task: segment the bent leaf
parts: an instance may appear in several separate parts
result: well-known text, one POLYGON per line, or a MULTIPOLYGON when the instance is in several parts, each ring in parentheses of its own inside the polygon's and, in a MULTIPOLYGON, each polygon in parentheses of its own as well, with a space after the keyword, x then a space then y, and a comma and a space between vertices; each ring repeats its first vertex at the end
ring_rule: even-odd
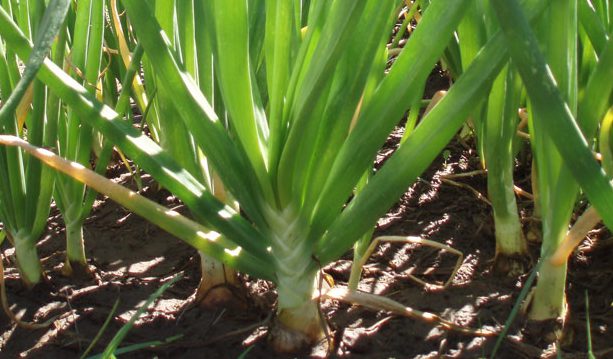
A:
POLYGON ((198 223, 180 214, 144 197, 133 191, 115 183, 75 162, 68 161, 47 150, 33 146, 18 137, 7 135, 0 135, 0 143, 6 146, 16 146, 42 161, 47 165, 70 176, 75 179, 106 195, 121 205, 139 215, 182 240, 193 247, 235 268, 265 279, 273 279, 273 275, 266 262, 244 251, 239 247, 221 237, 219 233, 212 231, 198 223))

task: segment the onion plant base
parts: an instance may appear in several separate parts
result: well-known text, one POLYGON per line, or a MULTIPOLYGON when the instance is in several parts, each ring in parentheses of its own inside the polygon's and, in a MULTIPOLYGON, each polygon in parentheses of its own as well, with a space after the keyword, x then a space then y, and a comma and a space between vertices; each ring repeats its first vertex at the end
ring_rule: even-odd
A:
POLYGON ((569 316, 569 311, 565 293, 565 288, 567 271, 567 267, 566 263, 560 266, 553 265, 546 258, 539 272, 539 276, 537 284, 533 289, 526 301, 525 305, 528 319, 526 330, 538 340, 542 340, 548 343, 559 342, 572 341, 572 336, 569 327, 565 325, 569 316))
POLYGON ((86 263, 84 263, 77 261, 73 261, 66 259, 61 269, 61 274, 66 277, 69 277, 80 280, 89 280, 95 278, 95 272, 94 268, 86 263))
POLYGON ((524 326, 523 332, 528 341, 537 345, 556 343, 563 347, 572 344, 574 339, 574 331, 570 325, 564 325, 565 320, 561 318, 556 319, 549 319, 540 321, 538 320, 528 320, 524 326))
POLYGON ((215 309, 228 308, 243 309, 247 307, 247 296, 244 289, 239 282, 237 274, 233 269, 210 257, 200 252, 201 264, 201 279, 196 294, 196 303, 201 307, 207 309, 215 309))
POLYGON ((66 259, 62 268, 61 272, 64 276, 78 279, 87 280, 94 278, 94 271, 89 266, 87 262, 87 258, 85 253, 83 225, 82 221, 70 221, 66 223, 66 259))
POLYGON ((327 324, 323 322, 317 305, 315 301, 309 301, 299 308, 295 308, 281 309, 271 325, 268 336, 269 342, 274 350, 280 353, 294 353, 311 347, 324 337, 327 324))
POLYGON ((539 277, 529 304, 528 318, 534 320, 540 321, 544 320, 560 318, 566 318, 568 309, 565 292, 565 288, 567 272, 567 263, 560 266, 552 265, 548 259, 546 258, 539 272, 539 277))
POLYGON ((244 288, 234 283, 227 282, 211 287, 200 285, 197 290, 195 302, 203 309, 244 309, 248 307, 248 300, 244 288))
POLYGON ((76 266, 78 264, 83 267, 87 267, 87 261, 85 252, 84 239, 83 225, 82 221, 71 221, 66 223, 66 262, 70 262, 76 266))
POLYGON ((24 243, 21 241, 14 241, 15 251, 17 261, 17 265, 22 281, 27 288, 32 288, 40 282, 42 277, 42 269, 36 248, 36 247, 28 243, 24 243))
POLYGON ((527 244, 518 214, 516 203, 514 199, 506 203, 507 208, 505 207, 501 214, 497 214, 496 208, 494 211, 496 249, 493 268, 495 274, 502 276, 515 277, 525 273, 530 264, 530 258, 527 248, 527 244))

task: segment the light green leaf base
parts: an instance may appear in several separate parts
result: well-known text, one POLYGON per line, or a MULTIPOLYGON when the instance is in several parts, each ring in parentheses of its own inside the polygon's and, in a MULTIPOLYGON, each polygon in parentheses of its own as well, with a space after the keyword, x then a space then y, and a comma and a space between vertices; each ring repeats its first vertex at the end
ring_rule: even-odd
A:
POLYGON ((321 320, 317 302, 313 299, 319 288, 317 280, 318 266, 310 255, 311 249, 306 239, 307 228, 304 221, 296 211, 290 206, 281 212, 269 211, 267 216, 271 231, 271 248, 274 254, 277 279, 278 304, 277 315, 269 335, 270 342, 276 351, 290 353, 311 346, 324 336, 324 324, 321 320))
POLYGON ((21 238, 18 236, 12 236, 20 275, 23 282, 29 289, 39 283, 42 277, 42 269, 41 265, 34 242, 25 238, 21 238))
POLYGON ((67 245, 66 254, 66 260, 63 268, 62 269, 62 274, 72 277, 84 278, 88 278, 92 277, 92 272, 88 265, 85 253, 83 231, 83 227, 82 222, 78 221, 74 222, 66 223, 66 241, 67 245))
POLYGON ((568 313, 565 291, 567 269, 567 265, 557 266, 552 265, 548 259, 545 259, 539 273, 538 281, 531 298, 528 313, 528 318, 532 323, 529 324, 530 332, 539 331, 538 336, 548 342, 552 342, 559 341, 568 336, 564 330, 564 326, 568 313))
POLYGON ((516 210, 509 212, 512 215, 502 216, 494 216, 495 222, 496 253, 495 255, 493 269, 496 274, 511 277, 516 277, 526 272, 530 263, 530 258, 527 249, 527 243, 523 233, 520 221, 516 210))

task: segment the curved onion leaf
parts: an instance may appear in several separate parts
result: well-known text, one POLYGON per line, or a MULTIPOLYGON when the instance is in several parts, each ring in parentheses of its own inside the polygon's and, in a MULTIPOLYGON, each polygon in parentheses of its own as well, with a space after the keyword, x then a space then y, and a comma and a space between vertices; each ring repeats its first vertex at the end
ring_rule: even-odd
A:
POLYGON ((56 170, 64 173, 98 191, 105 194, 118 203, 170 233, 197 249, 233 267, 263 278, 272 279, 274 278, 266 262, 241 250, 232 243, 228 242, 218 233, 211 231, 200 224, 189 219, 114 182, 77 163, 66 160, 47 150, 36 147, 21 139, 8 135, 0 135, 0 143, 7 146, 17 146, 56 170))

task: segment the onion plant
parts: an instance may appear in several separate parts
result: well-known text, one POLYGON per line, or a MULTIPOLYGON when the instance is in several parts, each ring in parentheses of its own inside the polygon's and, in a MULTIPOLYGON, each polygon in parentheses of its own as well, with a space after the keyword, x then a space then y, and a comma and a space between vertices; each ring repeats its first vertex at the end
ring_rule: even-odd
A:
MULTIPOLYGON (((487 170, 488 197, 492 206, 495 232, 496 248, 494 263, 494 269, 497 273, 513 276, 524 272, 528 257, 527 246, 519 216, 515 194, 513 174, 519 139, 515 134, 519 122, 517 115, 521 97, 522 85, 511 63, 504 68, 493 83, 489 97, 470 114, 482 163, 487 170)), ((457 35, 452 41, 446 53, 445 63, 454 76, 459 76, 472 61, 487 39, 496 33, 498 26, 491 11, 489 2, 480 0, 472 3, 470 9, 458 28, 457 35)))
MULTIPOLYGON (((193 2, 202 7, 204 18, 192 18, 204 22, 193 28, 204 30, 211 45, 214 74, 223 106, 223 113, 198 85, 187 64, 155 16, 153 3, 131 0, 123 0, 129 22, 155 73, 157 84, 164 85, 178 122, 189 131, 191 141, 240 207, 240 212, 215 196, 207 184, 176 160, 170 150, 162 147, 136 129, 48 60, 39 72, 39 78, 70 107, 185 203, 197 221, 192 221, 88 172, 26 143, 3 137, 1 142, 26 148, 49 164, 104 193, 226 265, 276 284, 278 294, 277 317, 270 333, 274 347, 285 352, 313 343, 324 334, 317 304, 317 274, 321 266, 338 259, 364 235, 449 142, 472 110, 488 96, 490 86, 507 61, 506 40, 500 32, 491 37, 444 97, 409 134, 392 157, 354 195, 354 189, 372 166, 372 160, 407 108, 422 95, 424 83, 464 15, 470 1, 432 0, 397 60, 385 76, 381 76, 381 59, 398 3, 392 0, 338 1, 313 0, 309 2, 267 1, 264 28, 251 23, 258 7, 245 0, 193 2), (304 39, 300 37, 303 16, 307 19, 304 39), (371 80, 377 84, 372 92, 365 91, 371 80)), ((566 122, 554 130, 554 144, 569 162, 569 167, 607 224, 612 224, 613 190, 564 107, 562 99, 557 98, 556 114, 566 122), (579 159, 569 157, 564 146, 570 140, 579 159)), ((6 13, 0 10, 0 35, 22 59, 31 52, 31 44, 6 13)), ((545 1, 525 1, 529 19, 546 5, 545 1)), ((537 95, 532 100, 542 112, 548 103, 537 95)), ((541 80, 548 80, 550 92, 557 89, 543 67, 541 80)), ((521 50, 511 48, 514 59, 521 50)))
POLYGON ((531 143, 536 161, 540 204, 543 216, 543 242, 541 252, 543 262, 528 317, 540 321, 560 318, 566 315, 565 287, 566 277, 566 261, 551 261, 552 256, 563 243, 580 186, 607 225, 611 228, 610 215, 613 204, 610 197, 613 193, 611 184, 592 154, 592 144, 599 121, 607 107, 611 92, 611 71, 606 46, 599 55, 601 61, 591 75, 588 84, 583 92, 592 96, 579 99, 578 90, 578 53, 577 49, 578 27, 577 2, 554 1, 536 29, 544 49, 544 56, 539 47, 535 33, 523 18, 522 11, 516 1, 495 1, 491 2, 509 44, 511 55, 517 66, 527 90, 530 107, 530 124, 531 143))
POLYGON ((488 195, 492 203, 496 238, 496 265, 498 271, 512 275, 523 272, 527 261, 527 246, 519 217, 515 194, 513 175, 516 143, 518 139, 516 135, 518 120, 517 113, 520 101, 521 89, 521 84, 511 62, 501 73, 494 83, 488 102, 485 130, 485 156, 488 172, 488 195))
MULTIPOLYGON (((535 114, 529 102, 529 125, 532 138, 531 143, 536 164, 539 207, 542 212, 542 237, 541 256, 545 259, 553 253, 566 234, 579 191, 578 185, 563 162, 561 155, 554 147, 547 128, 534 119, 535 114)), ((577 56, 577 1, 554 1, 537 26, 539 30, 538 34, 543 44, 545 57, 567 105, 574 117, 577 113, 578 95, 577 71, 578 67, 577 56)), ((566 282, 566 264, 559 266, 550 266, 546 260, 540 271, 529 317, 537 321, 566 316, 566 305, 564 293, 566 282)))
MULTIPOLYGON (((14 51, 4 41, 0 41, 0 132, 26 138, 30 143, 40 146, 53 146, 56 132, 53 120, 53 104, 58 101, 48 95, 46 87, 39 81, 34 79, 38 68, 47 54, 66 14, 69 1, 52 1, 45 14, 45 1, 14 2, 4 1, 1 7, 8 16, 12 15, 26 36, 36 40, 38 50, 33 52, 30 58, 22 58, 28 63, 22 74, 20 70, 20 63, 14 51)), ((22 281, 28 286, 33 286, 41 280, 42 270, 36 248, 39 239, 46 228, 54 182, 54 173, 42 167, 39 161, 17 149, 4 147, 0 151, 0 219, 4 226, 3 230, 15 248, 16 256, 22 281)))
MULTIPOLYGON (((58 44, 57 55, 54 59, 60 66, 65 66, 70 74, 98 98, 102 98, 102 79, 100 72, 103 44, 104 24, 104 0, 86 0, 77 2, 75 11, 71 17, 75 20, 67 26, 68 33, 59 38, 65 42, 58 44)), ((66 259, 64 272, 68 274, 82 274, 88 271, 84 245, 83 224, 91 210, 96 193, 87 189, 83 184, 63 175, 59 175, 56 182, 55 201, 64 219, 66 234, 66 259)), ((69 108, 62 107, 57 115, 58 128, 56 145, 59 155, 89 167, 93 145, 97 140, 93 130, 79 115, 69 108)), ((111 147, 107 146, 98 162, 100 168, 104 170, 108 161, 111 147)))
MULTIPOLYGON (((196 83, 205 97, 211 100, 211 107, 222 117, 226 116, 215 75, 212 38, 205 28, 206 7, 204 3, 197 1, 156 2, 154 9, 156 19, 166 34, 169 34, 170 45, 177 54, 189 75, 196 83)), ((194 137, 186 125, 175 120, 180 116, 172 98, 176 95, 168 88, 150 59, 148 55, 144 59, 145 92, 152 101, 150 113, 156 119, 147 123, 152 123, 160 146, 221 201, 238 211, 238 204, 226 190, 223 183, 209 163, 205 155, 196 144, 194 137)), ((233 293, 238 285, 236 272, 232 269, 205 253, 200 252, 202 278, 196 294, 197 301, 204 306, 233 305, 237 298, 233 293)), ((257 9, 249 17, 250 29, 256 20, 264 21, 257 9)), ((258 2, 253 5, 262 8, 264 2, 258 2)), ((225 122, 226 130, 229 124, 225 122)))

